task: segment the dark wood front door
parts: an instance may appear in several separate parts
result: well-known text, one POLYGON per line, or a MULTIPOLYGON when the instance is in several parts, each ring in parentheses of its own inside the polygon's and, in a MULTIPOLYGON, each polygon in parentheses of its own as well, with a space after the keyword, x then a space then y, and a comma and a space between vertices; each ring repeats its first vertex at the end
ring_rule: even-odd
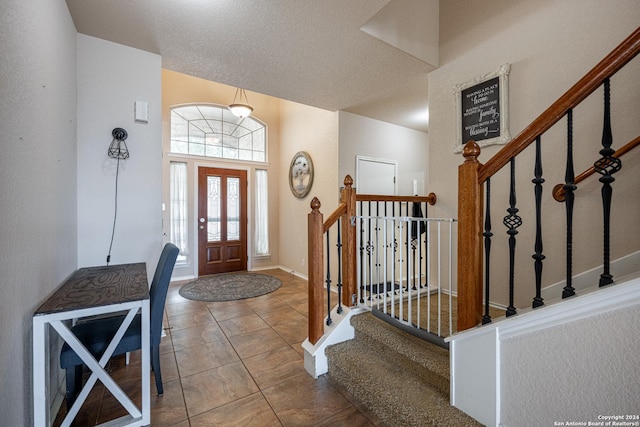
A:
POLYGON ((203 167, 198 168, 198 224, 199 258, 198 272, 199 276, 233 271, 246 270, 247 266, 247 172, 243 170, 238 170, 203 167))

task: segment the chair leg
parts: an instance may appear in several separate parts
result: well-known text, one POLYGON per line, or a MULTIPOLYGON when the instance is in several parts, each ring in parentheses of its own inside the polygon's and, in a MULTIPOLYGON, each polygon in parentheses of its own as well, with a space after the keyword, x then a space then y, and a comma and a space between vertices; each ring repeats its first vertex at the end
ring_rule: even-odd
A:
POLYGON ((82 385, 82 379, 83 365, 78 365, 66 369, 66 401, 67 411, 69 411, 76 399, 78 391, 82 385))
POLYGON ((163 387, 161 374, 159 354, 159 345, 153 345, 151 348, 151 363, 154 374, 158 395, 163 395, 163 387))

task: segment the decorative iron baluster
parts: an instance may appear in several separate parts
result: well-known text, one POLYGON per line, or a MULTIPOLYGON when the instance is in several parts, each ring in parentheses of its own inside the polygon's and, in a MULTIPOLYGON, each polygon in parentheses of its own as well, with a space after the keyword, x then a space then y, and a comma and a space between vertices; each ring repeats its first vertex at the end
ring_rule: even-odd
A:
POLYGON ((567 154, 565 178, 565 185, 562 186, 565 193, 566 221, 566 283, 562 293, 562 298, 566 298, 575 295, 575 290, 572 285, 572 256, 573 232, 572 228, 573 220, 574 192, 576 188, 573 161, 573 112, 571 108, 567 113, 567 154))
MULTIPOLYGON (((364 296, 366 291, 365 286, 366 281, 365 278, 364 248, 365 235, 364 234, 364 219, 361 217, 359 221, 360 225, 360 244, 359 248, 360 260, 360 291, 360 303, 363 304, 364 302, 364 296)), ((363 214, 363 201, 358 202, 359 208, 359 212, 362 217, 363 214)))
POLYGON ((326 278, 327 302, 328 309, 327 316, 326 325, 328 326, 332 324, 331 313, 331 293, 330 286, 331 288, 330 263, 330 233, 327 229, 326 236, 327 258, 326 264, 327 268, 326 278))
POLYGON ((368 276, 369 280, 368 282, 369 286, 369 301, 373 301, 373 260, 373 253, 375 249, 371 239, 372 239, 372 234, 371 201, 368 202, 367 239, 365 249, 367 253, 368 276))
POLYGON ((541 157, 541 140, 539 135, 536 139, 536 155, 534 171, 535 178, 531 181, 535 185, 534 189, 535 199, 536 225, 535 254, 531 256, 534 260, 536 295, 533 300, 531 308, 535 308, 544 305, 543 299, 541 296, 541 286, 543 265, 542 261, 546 258, 543 253, 541 207, 542 201, 542 185, 545 181, 542 177, 543 171, 541 157))
POLYGON ((418 240, 416 239, 411 239, 410 246, 411 244, 412 256, 412 264, 413 274, 411 280, 412 280, 412 284, 411 289, 413 290, 417 290, 416 283, 415 275, 416 271, 416 251, 418 248, 418 240))
POLYGON ((482 323, 484 325, 492 322, 490 314, 490 261, 491 239, 493 235, 491 231, 490 200, 490 177, 486 181, 486 197, 485 220, 485 229, 483 233, 484 238, 485 256, 485 312, 483 316, 482 323))
POLYGON ((522 225, 522 219, 517 214, 519 210, 516 207, 516 196, 515 173, 515 158, 511 158, 510 163, 511 175, 510 194, 509 198, 510 206, 507 210, 509 215, 505 216, 502 223, 508 228, 507 234, 509 235, 509 253, 510 257, 509 266, 509 306, 507 307, 506 314, 507 317, 517 313, 516 309, 514 306, 514 277, 515 267, 514 269, 515 260, 516 236, 518 232, 517 228, 522 225))
POLYGON ((425 263, 425 282, 423 286, 422 278, 422 269, 424 258, 424 254, 423 245, 426 245, 426 235, 424 240, 421 240, 420 238, 426 231, 426 218, 428 218, 427 207, 428 203, 425 202, 425 217, 424 215, 425 220, 424 223, 421 219, 419 228, 420 232, 418 253, 419 255, 419 287, 421 288, 427 285, 427 267, 425 263))
MULTIPOLYGON (((377 282, 376 289, 376 295, 378 306, 381 293, 380 285, 382 284, 380 270, 381 270, 380 255, 380 251, 376 251, 375 254, 376 281, 377 282)), ((379 235, 380 228, 379 223, 380 219, 379 210, 379 206, 380 202, 376 200, 375 204, 376 210, 376 216, 374 229, 375 233, 375 242, 374 247, 378 247, 379 235)), ((386 287, 386 277, 384 281, 386 287)))
POLYGON ((342 306, 342 259, 341 254, 342 250, 341 233, 341 219, 337 223, 337 245, 336 243, 337 251, 338 272, 337 291, 338 295, 337 296, 338 302, 337 313, 340 314, 343 312, 342 306))
POLYGON ((616 180, 612 175, 620 170, 622 166, 621 160, 614 156, 615 150, 611 148, 612 142, 612 135, 610 115, 610 79, 604 80, 604 118, 602 138, 602 144, 603 148, 599 153, 602 157, 594 163, 594 168, 601 176, 599 180, 602 184, 601 190, 603 207, 603 272, 600 276, 599 284, 600 288, 613 282, 613 277, 610 273, 610 219, 612 192, 611 184, 616 180))
MULTIPOLYGON (((405 241, 405 255, 401 258, 405 264, 406 284, 406 289, 409 290, 410 288, 410 270, 409 272, 410 264, 409 260, 410 246, 410 228, 406 222, 405 241)), ((406 207, 405 216, 409 218, 409 209, 408 202, 406 202, 406 207)), ((400 214, 402 217, 402 205, 400 205, 400 214)))
MULTIPOLYGON (((390 297, 390 302, 385 301, 385 309, 390 306, 390 313, 392 317, 395 317, 395 279, 397 272, 397 255, 396 257, 397 249, 396 227, 395 210, 396 202, 391 201, 391 212, 392 220, 390 226, 391 241, 389 243, 389 249, 391 250, 393 259, 390 263, 391 267, 391 272, 389 276, 390 280, 388 287, 385 287, 386 295, 390 297)), ((384 286, 388 286, 386 282, 384 286)))

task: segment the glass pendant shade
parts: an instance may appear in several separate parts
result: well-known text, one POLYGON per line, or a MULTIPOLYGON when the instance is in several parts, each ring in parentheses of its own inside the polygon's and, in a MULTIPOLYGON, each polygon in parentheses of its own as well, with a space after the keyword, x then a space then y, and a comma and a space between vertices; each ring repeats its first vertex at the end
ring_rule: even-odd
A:
POLYGON ((236 93, 234 97, 233 103, 228 106, 229 110, 236 116, 240 118, 244 118, 249 116, 252 113, 253 109, 249 104, 248 106, 248 100, 244 89, 237 88, 236 93))

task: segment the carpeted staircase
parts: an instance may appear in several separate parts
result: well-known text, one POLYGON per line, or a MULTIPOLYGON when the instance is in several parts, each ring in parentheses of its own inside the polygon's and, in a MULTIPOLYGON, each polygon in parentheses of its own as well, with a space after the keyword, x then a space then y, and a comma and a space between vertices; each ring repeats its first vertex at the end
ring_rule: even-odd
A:
POLYGON ((351 322, 355 329, 355 339, 328 347, 326 351, 328 362, 328 375, 330 380, 345 389, 388 426, 482 426, 477 421, 449 404, 449 354, 447 350, 410 335, 375 317, 370 312, 352 317, 351 322))

